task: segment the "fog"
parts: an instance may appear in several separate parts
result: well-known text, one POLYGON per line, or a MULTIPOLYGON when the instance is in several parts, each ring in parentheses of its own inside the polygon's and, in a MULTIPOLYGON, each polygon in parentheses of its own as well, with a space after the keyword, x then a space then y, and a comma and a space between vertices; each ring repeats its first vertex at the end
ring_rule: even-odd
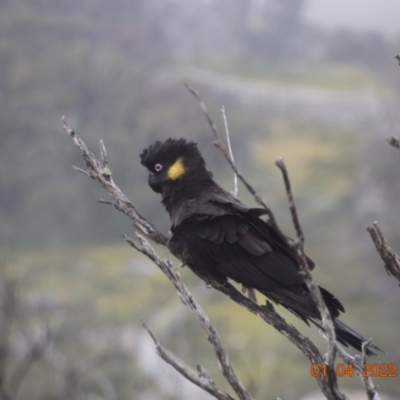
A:
POLYGON ((304 16, 306 20, 325 29, 330 29, 347 28, 355 31, 364 30, 364 31, 371 30, 381 32, 388 36, 399 35, 400 31, 398 20, 398 16, 400 13, 400 3, 395 0, 374 0, 370 1, 360 0, 343 0, 331 1, 309 0, 304 12, 304 16))
MULTIPOLYGON (((400 253, 400 152, 387 144, 386 137, 400 134, 400 68, 393 55, 400 52, 400 38, 395 19, 399 16, 399 3, 393 1, 217 0, 213 1, 143 0, 0 0, 0 395, 10 400, 83 399, 187 400, 205 396, 159 361, 140 321, 145 321, 163 344, 190 366, 201 364, 218 384, 225 388, 213 351, 196 320, 178 299, 172 286, 154 265, 123 242, 123 234, 136 237, 130 220, 113 208, 97 201, 109 197, 99 185, 71 167, 86 168, 80 154, 62 127, 63 114, 95 155, 99 153, 99 140, 105 141, 113 178, 140 213, 167 235, 171 224, 158 195, 147 186, 147 172, 140 163, 140 152, 155 141, 182 137, 196 142, 217 182, 232 191, 233 173, 213 144, 213 136, 195 98, 185 89, 184 81, 200 92, 221 132, 225 131, 221 108, 225 107, 236 164, 273 210, 285 234, 295 237, 281 175, 274 162, 283 155, 287 165, 304 233, 307 253, 316 263, 315 276, 319 284, 335 294, 345 305, 343 320, 387 351, 372 362, 400 365, 399 331, 400 327, 399 288, 396 279, 387 275, 365 227, 377 220, 394 249, 400 253)), ((235 371, 256 399, 278 398, 296 400, 319 388, 315 379, 310 376, 308 359, 268 325, 205 285, 187 268, 181 268, 183 278, 215 324, 227 348, 235 371)), ((276 310, 325 352, 325 344, 317 332, 277 305, 276 310)), ((374 378, 381 392, 400 397, 398 379, 374 378)), ((340 389, 362 390, 358 377, 339 378, 340 389)), ((239 199, 250 206, 257 205, 244 186, 239 185, 239 199)), ((166 249, 156 249, 164 258, 166 249)))

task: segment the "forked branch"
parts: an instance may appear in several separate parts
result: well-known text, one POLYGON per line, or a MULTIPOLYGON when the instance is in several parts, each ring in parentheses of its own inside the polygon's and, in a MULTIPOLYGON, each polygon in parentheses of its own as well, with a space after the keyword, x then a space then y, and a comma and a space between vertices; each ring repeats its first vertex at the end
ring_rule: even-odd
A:
MULTIPOLYGON (((125 235, 124 238, 129 244, 148 257, 162 270, 174 286, 182 303, 190 309, 206 333, 208 340, 212 344, 215 353, 219 362, 221 372, 229 383, 232 388, 241 400, 253 400, 250 394, 245 388, 236 375, 229 361, 229 358, 225 350, 220 337, 211 321, 182 280, 179 271, 168 258, 163 260, 159 257, 146 239, 137 233, 139 244, 125 235)), ((208 393, 214 385, 207 385, 208 393)), ((177 368, 178 372, 182 373, 181 369, 177 368)), ((153 340, 155 336, 151 335, 153 340)), ((205 387, 198 385, 204 389, 205 387)), ((150 332, 145 326, 148 332, 150 332)))
POLYGON ((186 366, 172 354, 162 346, 158 340, 144 322, 143 326, 151 337, 155 345, 157 353, 165 362, 169 364, 178 372, 188 380, 220 400, 235 400, 230 394, 224 391, 218 386, 214 382, 206 371, 199 365, 197 365, 197 374, 190 368, 186 366))

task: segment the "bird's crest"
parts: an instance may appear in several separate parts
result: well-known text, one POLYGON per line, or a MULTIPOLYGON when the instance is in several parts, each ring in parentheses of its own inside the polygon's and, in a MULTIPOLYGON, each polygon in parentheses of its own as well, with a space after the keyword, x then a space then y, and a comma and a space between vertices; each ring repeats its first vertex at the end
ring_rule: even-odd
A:
POLYGON ((184 174, 186 172, 184 159, 192 161, 196 161, 202 165, 200 166, 205 166, 205 163, 198 148, 196 143, 192 142, 188 142, 184 139, 173 139, 169 138, 164 142, 157 141, 142 152, 141 156, 141 164, 148 168, 150 171, 155 172, 155 167, 158 163, 168 168, 167 174, 170 179, 175 180, 184 174))

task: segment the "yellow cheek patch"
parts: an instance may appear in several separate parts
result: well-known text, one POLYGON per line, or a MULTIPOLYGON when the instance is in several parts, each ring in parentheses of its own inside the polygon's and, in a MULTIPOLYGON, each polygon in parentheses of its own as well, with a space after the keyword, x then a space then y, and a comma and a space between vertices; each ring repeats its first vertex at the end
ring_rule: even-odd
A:
POLYGON ((183 164, 182 158, 178 158, 176 162, 170 166, 169 170, 168 168, 167 174, 170 179, 175 180, 181 176, 185 173, 185 168, 183 164))

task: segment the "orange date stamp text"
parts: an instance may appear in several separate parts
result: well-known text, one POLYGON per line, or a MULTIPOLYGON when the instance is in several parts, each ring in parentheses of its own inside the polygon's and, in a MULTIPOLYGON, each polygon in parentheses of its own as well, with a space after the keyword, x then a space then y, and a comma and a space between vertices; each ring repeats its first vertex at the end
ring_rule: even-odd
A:
MULTIPOLYGON (((379 364, 377 363, 370 364, 366 363, 362 366, 362 377, 397 377, 397 364, 393 363, 390 364, 384 363, 379 364)), ((338 363, 335 368, 335 372, 338 377, 348 376, 350 377, 354 375, 353 367, 351 364, 347 365, 342 363, 338 363)), ((320 365, 318 364, 312 364, 310 367, 310 372, 311 376, 316 377, 320 375, 326 377, 329 373, 328 366, 325 364, 320 365)))

